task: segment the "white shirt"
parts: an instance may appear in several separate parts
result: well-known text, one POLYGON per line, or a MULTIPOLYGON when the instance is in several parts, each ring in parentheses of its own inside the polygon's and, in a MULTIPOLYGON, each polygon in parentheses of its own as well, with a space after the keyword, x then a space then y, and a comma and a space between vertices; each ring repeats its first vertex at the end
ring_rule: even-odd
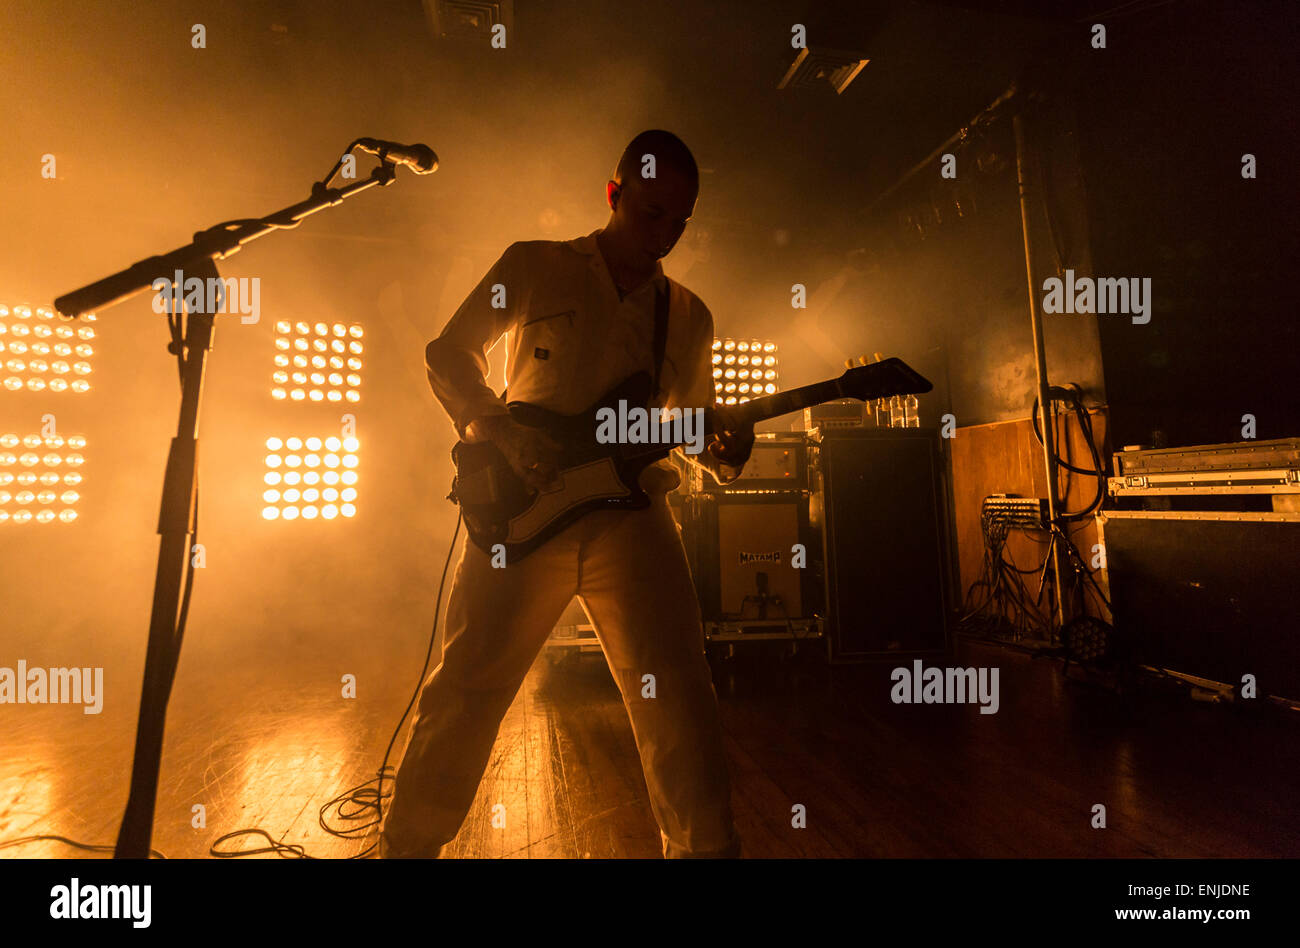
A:
MULTIPOLYGON (((505 401, 486 384, 487 352, 507 333, 506 395, 510 402, 521 401, 565 415, 587 410, 613 387, 637 372, 652 373, 655 290, 662 286, 669 294, 668 331, 660 380, 660 397, 651 400, 668 408, 712 408, 715 402, 712 369, 713 317, 698 296, 666 275, 657 261, 653 277, 621 299, 593 233, 568 241, 521 241, 510 245, 457 310, 440 335, 425 349, 429 383, 463 440, 466 425, 482 416, 506 413, 505 401)), ((742 469, 719 461, 706 451, 686 458, 710 471, 720 484, 734 480, 742 469)), ((665 460, 648 469, 641 482, 646 489, 672 489, 680 478, 665 460)))

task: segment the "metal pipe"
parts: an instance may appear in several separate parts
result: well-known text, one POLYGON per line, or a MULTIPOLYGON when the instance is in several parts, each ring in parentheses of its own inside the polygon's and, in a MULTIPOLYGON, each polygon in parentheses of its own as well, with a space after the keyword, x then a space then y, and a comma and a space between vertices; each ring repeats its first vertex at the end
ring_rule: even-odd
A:
POLYGON ((1051 532, 1050 554, 1054 579, 1058 628, 1063 630, 1066 622, 1064 589, 1062 583, 1060 543, 1058 539, 1059 515, 1058 481, 1055 463, 1055 433, 1053 425, 1040 300, 1035 282, 1035 269, 1030 231, 1025 147, 1022 116, 1017 112, 1013 118, 1019 196, 1031 315, 1040 421, 1047 486, 1048 507, 1051 532))

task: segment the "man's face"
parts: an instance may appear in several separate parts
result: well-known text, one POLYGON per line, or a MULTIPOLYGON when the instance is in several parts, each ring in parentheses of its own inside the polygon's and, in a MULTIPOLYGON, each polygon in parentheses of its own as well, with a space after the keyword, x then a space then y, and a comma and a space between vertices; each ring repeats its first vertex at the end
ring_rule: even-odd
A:
POLYGON ((687 176, 671 167, 661 166, 655 178, 644 179, 637 173, 627 179, 618 193, 614 213, 628 250, 636 261, 649 267, 672 250, 682 234, 693 213, 698 191, 687 176))

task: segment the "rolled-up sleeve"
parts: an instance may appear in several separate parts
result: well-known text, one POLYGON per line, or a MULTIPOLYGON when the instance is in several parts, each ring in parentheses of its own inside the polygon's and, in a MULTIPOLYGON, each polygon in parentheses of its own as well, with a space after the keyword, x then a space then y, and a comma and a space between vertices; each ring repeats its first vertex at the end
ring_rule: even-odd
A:
POLYGON ((487 354, 500 338, 513 324, 516 311, 517 281, 520 276, 520 243, 509 246, 457 310, 437 338, 428 343, 425 352, 427 376, 434 395, 447 412, 461 439, 466 440, 466 426, 483 416, 508 414, 504 401, 485 383, 489 369, 487 354), (504 289, 504 306, 493 306, 502 297, 497 285, 504 289))
MULTIPOLYGON (((712 409, 715 403, 715 392, 712 371, 712 346, 714 335, 714 325, 712 315, 704 304, 697 302, 701 315, 691 322, 695 328, 679 363, 683 367, 674 389, 671 407, 712 409)), ((706 449, 697 454, 686 453, 683 447, 678 449, 689 463, 710 473, 719 485, 730 483, 739 477, 744 467, 724 463, 706 449)))

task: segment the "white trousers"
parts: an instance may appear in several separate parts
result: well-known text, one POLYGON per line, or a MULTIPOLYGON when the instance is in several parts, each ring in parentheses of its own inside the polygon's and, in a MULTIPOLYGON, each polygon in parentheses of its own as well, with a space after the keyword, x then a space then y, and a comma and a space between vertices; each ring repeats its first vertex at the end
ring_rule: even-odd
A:
POLYGON ((741 845, 733 824, 729 780, 716 697, 705 653, 700 611, 678 530, 663 494, 652 494, 652 506, 642 511, 601 511, 586 515, 518 562, 494 569, 490 556, 466 541, 450 592, 442 660, 423 687, 396 778, 396 786, 383 828, 383 852, 390 857, 433 857, 457 834, 473 802, 501 722, 538 653, 573 596, 577 595, 597 634, 631 722, 665 857, 738 857, 741 845))

